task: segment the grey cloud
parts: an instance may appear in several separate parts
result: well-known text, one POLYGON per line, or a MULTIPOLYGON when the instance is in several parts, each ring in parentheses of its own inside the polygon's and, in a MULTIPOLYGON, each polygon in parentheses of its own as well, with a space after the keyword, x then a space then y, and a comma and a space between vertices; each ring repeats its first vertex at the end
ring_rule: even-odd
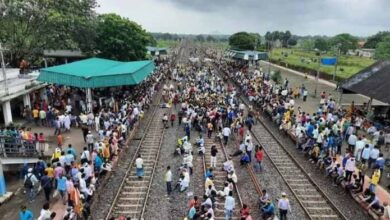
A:
POLYGON ((150 31, 186 33, 198 34, 216 31, 229 34, 239 31, 257 32, 263 34, 267 31, 280 30, 290 30, 293 34, 304 35, 333 35, 344 32, 348 32, 355 35, 366 36, 373 34, 381 30, 389 30, 390 12, 390 0, 114 0, 97 0, 102 6, 101 11, 108 12, 116 12, 124 16, 134 19, 150 31))
POLYGON ((214 16, 220 16, 232 19, 238 19, 248 23, 243 25, 243 27, 251 25, 254 29, 256 24, 273 29, 295 29, 296 33, 309 34, 306 29, 312 29, 308 26, 314 26, 318 25, 317 30, 322 33, 335 34, 334 30, 339 29, 344 26, 346 31, 353 26, 356 34, 365 35, 364 28, 371 29, 373 26, 386 28, 387 24, 390 19, 390 14, 386 12, 390 11, 390 1, 384 0, 358 1, 360 0, 162 0, 171 3, 182 10, 196 11, 205 15, 210 14, 214 16), (332 26, 320 26, 328 23, 334 23, 339 26, 331 30, 332 26), (361 26, 357 30, 356 26, 361 26))

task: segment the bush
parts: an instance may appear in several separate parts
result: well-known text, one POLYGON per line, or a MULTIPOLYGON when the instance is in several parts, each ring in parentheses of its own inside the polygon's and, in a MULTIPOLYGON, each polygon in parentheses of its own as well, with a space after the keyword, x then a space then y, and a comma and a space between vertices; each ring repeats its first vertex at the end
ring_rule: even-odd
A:
POLYGON ((282 78, 280 70, 277 70, 272 74, 271 79, 277 84, 278 84, 282 82, 282 78))

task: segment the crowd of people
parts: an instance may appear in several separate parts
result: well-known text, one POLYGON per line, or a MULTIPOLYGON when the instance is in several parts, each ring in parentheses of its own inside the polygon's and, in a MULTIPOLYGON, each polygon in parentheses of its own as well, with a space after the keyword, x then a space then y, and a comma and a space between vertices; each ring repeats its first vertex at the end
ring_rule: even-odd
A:
POLYGON ((385 214, 389 218, 389 212, 387 203, 381 204, 376 195, 375 188, 384 175, 384 169, 387 164, 383 152, 388 149, 390 142, 390 132, 385 129, 378 129, 372 121, 366 120, 363 114, 353 103, 346 109, 337 106, 334 98, 325 92, 321 92, 317 111, 312 113, 304 112, 300 107, 295 105, 295 101, 301 97, 306 102, 307 90, 304 85, 294 88, 289 85, 288 78, 279 84, 271 83, 270 76, 255 68, 251 69, 247 64, 222 62, 219 68, 236 82, 241 93, 248 98, 259 111, 269 115, 280 130, 288 134, 296 143, 296 147, 308 155, 311 162, 325 168, 327 175, 332 177, 335 186, 342 183, 350 193, 363 193, 368 208, 372 208, 378 211, 379 215, 385 214), (370 177, 369 188, 364 188, 365 174, 370 177), (368 172, 372 168, 372 173, 368 172))
MULTIPOLYGON (((21 219, 33 220, 36 215, 39 220, 55 219, 56 213, 50 210, 51 205, 59 200, 66 206, 65 215, 59 218, 64 219, 88 219, 90 212, 90 203, 95 191, 99 186, 99 179, 111 171, 119 154, 126 143, 128 134, 152 102, 154 94, 159 90, 160 84, 167 72, 168 62, 158 64, 153 74, 140 84, 130 89, 111 90, 111 103, 95 106, 92 112, 86 112, 87 109, 82 107, 84 102, 80 99, 80 110, 75 104, 69 88, 54 86, 48 87, 48 101, 42 100, 39 105, 34 104, 34 109, 31 113, 31 117, 38 126, 50 126, 57 138, 57 145, 50 159, 41 158, 33 167, 25 163, 22 170, 23 182, 28 202, 33 203, 36 199, 37 194, 42 190, 46 201, 40 213, 33 213, 23 205, 19 213, 21 219), (80 129, 84 140, 84 147, 80 153, 71 143, 64 147, 63 138, 59 138, 63 132, 69 132, 73 128, 80 129), (35 116, 37 111, 44 111, 46 116, 37 120, 35 116)), ((3 131, 8 132, 18 141, 32 143, 38 152, 45 149, 40 147, 46 140, 42 133, 36 137, 29 135, 31 129, 18 128, 8 128, 3 131)), ((26 106, 26 113, 30 107, 26 106)))
MULTIPOLYGON (((249 205, 245 204, 239 210, 234 194, 234 187, 239 181, 235 172, 233 158, 240 155, 239 161, 241 165, 253 163, 257 172, 262 172, 263 149, 261 145, 253 145, 250 131, 255 121, 255 109, 245 109, 245 105, 238 99, 236 90, 234 86, 226 84, 223 79, 211 65, 199 66, 192 64, 175 67, 171 71, 174 84, 167 87, 166 99, 167 103, 172 104, 173 108, 177 109, 178 126, 182 127, 187 136, 178 139, 178 145, 175 150, 175 154, 182 156, 183 161, 178 173, 178 180, 175 187, 171 187, 174 180, 174 175, 169 165, 164 176, 169 196, 174 190, 185 192, 190 187, 190 177, 192 173, 194 151, 201 155, 210 156, 210 163, 204 178, 204 195, 196 195, 189 201, 187 219, 213 219, 220 210, 216 204, 222 200, 224 205, 222 212, 224 217, 228 220, 237 215, 244 220, 252 220, 251 211, 249 205), (206 153, 204 136, 227 145, 237 145, 237 151, 229 156, 227 160, 222 163, 217 163, 219 153, 216 146, 207 146, 210 151, 206 153), (216 184, 214 179, 213 170, 221 170, 226 173, 225 182, 221 185, 216 184), (195 132, 200 135, 191 143, 191 132, 195 132), (198 150, 193 149, 193 143, 198 150), (236 144, 237 140, 241 144, 236 144)), ((273 200, 269 197, 260 205, 258 210, 262 212, 265 220, 276 215, 275 209, 269 207, 273 200)), ((290 209, 288 197, 284 192, 278 200, 279 214, 283 220, 290 209)), ((177 117, 173 111, 171 116, 163 115, 163 122, 167 124, 171 121, 172 127, 177 117)))
MULTIPOLYGON (((178 180, 174 182, 175 176, 169 165, 164 175, 168 196, 174 191, 184 192, 190 187, 193 168, 193 147, 191 141, 191 132, 199 133, 198 138, 193 142, 199 155, 210 155, 210 164, 204 177, 204 194, 194 196, 189 202, 186 218, 191 220, 196 219, 214 219, 217 212, 221 212, 216 201, 223 201, 223 216, 228 220, 237 215, 243 220, 252 220, 251 211, 257 208, 264 220, 278 215, 281 220, 286 219, 291 207, 286 193, 282 192, 280 198, 274 199, 264 189, 260 198, 258 207, 251 207, 244 203, 239 211, 235 199, 234 186, 241 181, 236 176, 233 158, 238 157, 241 165, 253 165, 256 172, 264 172, 262 164, 264 155, 263 146, 254 144, 250 133, 259 112, 268 113, 280 130, 289 134, 296 142, 296 148, 309 155, 309 161, 324 169, 324 174, 330 177, 334 185, 343 185, 347 193, 356 194, 362 193, 368 206, 389 217, 388 203, 381 203, 376 195, 376 187, 384 174, 386 162, 383 156, 383 150, 387 149, 390 142, 390 132, 376 128, 373 123, 367 122, 352 103, 348 110, 338 107, 334 98, 322 91, 317 111, 313 113, 304 112, 294 103, 298 99, 307 100, 308 91, 304 86, 292 88, 287 78, 280 84, 271 83, 270 76, 258 68, 252 69, 245 63, 216 60, 214 64, 209 63, 171 66, 161 63, 153 76, 130 92, 126 90, 111 91, 111 100, 106 107, 100 106, 96 100, 93 105, 93 111, 87 112, 86 103, 81 99, 75 101, 71 94, 78 94, 65 87, 53 86, 48 89, 47 100, 34 103, 32 112, 27 105, 24 114, 28 120, 40 126, 52 127, 57 138, 57 147, 49 164, 42 159, 32 168, 25 165, 23 170, 24 182, 29 201, 34 201, 37 189, 41 187, 48 202, 52 201, 52 192, 70 207, 67 216, 75 215, 89 217, 89 202, 99 184, 99 176, 103 173, 111 170, 111 162, 119 152, 126 139, 128 132, 143 114, 158 87, 163 74, 167 73, 174 84, 164 86, 162 94, 164 102, 163 107, 171 107, 175 109, 170 115, 164 115, 162 120, 166 127, 178 125, 185 131, 186 136, 178 139, 178 145, 173 151, 182 158, 182 165, 177 174, 178 180), (84 151, 79 154, 71 144, 67 148, 63 147, 62 133, 69 131, 72 126, 81 128, 85 143, 84 151), (222 142, 224 146, 233 145, 237 148, 224 163, 217 163, 219 153, 215 145, 206 153, 204 136, 222 142), (213 170, 223 170, 227 176, 221 187, 215 184, 213 170), (246 96, 253 106, 246 107, 238 96, 246 96), (365 176, 371 168, 369 187, 364 187, 365 176), (228 83, 228 78, 238 84, 228 83), (73 114, 77 108, 80 114, 73 114), (225 74, 220 77, 219 71, 225 74)), ((32 135, 30 129, 7 128, 1 131, 5 134, 13 136, 20 141, 34 144, 39 151, 44 150, 44 134, 32 135)), ((50 219, 53 214, 45 203, 41 213, 42 219, 50 219)), ((23 205, 20 215, 33 215, 23 205)), ((137 169, 137 175, 142 176, 141 171, 137 169)), ((212 52, 207 52, 213 59, 212 52)))

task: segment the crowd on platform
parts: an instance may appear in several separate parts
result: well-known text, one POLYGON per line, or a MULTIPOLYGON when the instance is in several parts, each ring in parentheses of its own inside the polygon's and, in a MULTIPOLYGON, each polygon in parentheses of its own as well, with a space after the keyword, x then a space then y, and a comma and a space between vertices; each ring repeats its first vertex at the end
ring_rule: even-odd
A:
MULTIPOLYGON (((22 174, 27 198, 30 203, 34 202, 38 192, 43 191, 46 201, 40 213, 33 213, 22 206, 20 213, 20 219, 34 219, 32 215, 39 215, 38 220, 46 220, 53 219, 56 213, 51 211, 51 205, 61 200, 67 208, 64 216, 60 216, 61 219, 88 219, 90 212, 90 201, 99 185, 100 179, 113 169, 116 161, 127 140, 128 134, 134 127, 151 103, 155 94, 159 90, 160 84, 167 72, 168 63, 162 63, 156 67, 155 73, 140 84, 130 89, 112 90, 110 104, 101 106, 95 106, 92 112, 86 112, 87 109, 82 107, 84 102, 79 99, 81 108, 78 115, 74 103, 71 89, 60 86, 49 86, 48 91, 48 101, 42 100, 34 105, 31 117, 37 125, 51 127, 57 138, 56 148, 49 160, 42 158, 32 167, 27 164, 23 165, 22 174), (60 134, 70 131, 71 127, 80 129, 84 138, 84 146, 82 152, 78 152, 70 143, 66 148, 60 134), (39 112, 37 121, 36 112, 39 112)), ((36 145, 36 150, 41 151, 48 150, 41 146, 46 143, 45 134, 32 135, 29 129, 6 128, 5 132, 13 137, 16 142, 28 142, 36 145)), ((29 112, 29 106, 26 106, 26 119, 29 112)), ((46 134, 48 136, 53 134, 46 134)))

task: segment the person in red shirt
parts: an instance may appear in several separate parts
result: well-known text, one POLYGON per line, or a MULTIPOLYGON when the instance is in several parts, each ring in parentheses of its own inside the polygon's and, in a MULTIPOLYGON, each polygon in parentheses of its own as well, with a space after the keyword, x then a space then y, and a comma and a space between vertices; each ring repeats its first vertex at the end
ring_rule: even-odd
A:
POLYGON ((250 211, 249 207, 245 204, 243 204, 243 208, 240 210, 240 214, 241 220, 246 220, 250 213, 250 211))
POLYGON ((255 164, 256 172, 259 172, 263 170, 262 166, 262 162, 264 155, 263 147, 258 145, 256 145, 257 152, 256 153, 256 159, 257 163, 255 164))
POLYGON ((239 129, 239 132, 240 140, 243 140, 245 131, 244 125, 242 123, 239 129))
POLYGON ((176 119, 176 117, 175 113, 172 113, 170 117, 171 125, 173 127, 175 119, 176 119))
POLYGON ((43 134, 44 133, 40 133, 38 137, 39 147, 40 152, 41 152, 43 153, 45 149, 45 138, 43 134))

